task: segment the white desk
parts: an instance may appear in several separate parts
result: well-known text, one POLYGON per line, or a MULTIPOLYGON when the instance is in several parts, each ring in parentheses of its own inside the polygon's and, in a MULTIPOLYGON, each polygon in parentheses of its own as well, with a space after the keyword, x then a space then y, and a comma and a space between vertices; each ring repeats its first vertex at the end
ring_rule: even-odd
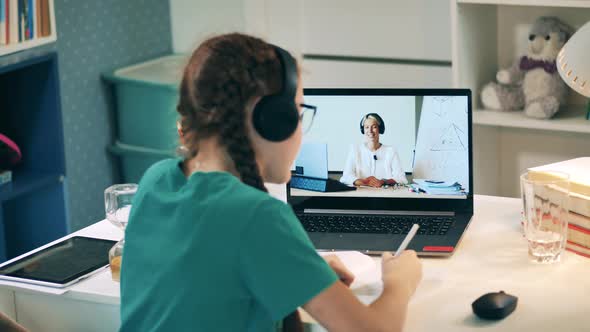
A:
MULTIPOLYGON (((405 332, 430 331, 561 331, 590 331, 590 260, 567 252, 562 263, 558 265, 536 265, 528 262, 526 244, 520 233, 520 200, 516 199, 485 196, 476 196, 475 216, 455 255, 450 258, 423 258, 424 278, 410 305, 405 332), (504 320, 493 322, 481 321, 472 315, 470 303, 485 292, 503 290, 519 297, 518 305, 515 312, 504 320)), ((24 290, 9 286, 0 286, 0 308, 33 331, 115 331, 119 323, 119 284, 111 281, 109 270, 105 271, 72 287, 69 291, 61 295, 45 294, 39 291, 24 290)), ((118 239, 121 233, 107 222, 103 221, 75 233, 81 235, 118 239)), ((362 301, 369 301, 377 296, 379 285, 357 289, 357 294, 362 301)), ((303 316, 311 330, 323 330, 309 316, 303 316)))
MULTIPOLYGON (((58 331, 62 332, 71 331, 117 331, 120 324, 119 311, 120 295, 118 283, 112 281, 110 271, 106 269, 101 272, 72 286, 63 294, 59 295, 47 293, 41 290, 48 288, 41 287, 37 290, 24 289, 0 283, 0 310, 16 320, 32 332, 43 331, 58 331)), ((122 237, 123 233, 109 222, 104 220, 69 235, 64 238, 76 235, 118 240, 122 237)), ((49 246, 61 240, 59 239, 38 249, 49 246)))

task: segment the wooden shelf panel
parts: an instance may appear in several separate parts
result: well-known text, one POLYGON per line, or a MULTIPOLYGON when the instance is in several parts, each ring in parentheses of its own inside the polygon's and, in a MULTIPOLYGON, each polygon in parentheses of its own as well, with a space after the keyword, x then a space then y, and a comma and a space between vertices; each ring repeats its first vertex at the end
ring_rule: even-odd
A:
POLYGON ((477 110, 473 112, 473 123, 479 125, 532 129, 582 133, 590 134, 590 120, 585 119, 586 111, 582 108, 565 110, 558 112, 554 118, 547 120, 541 120, 528 117, 521 111, 509 112, 505 112, 489 110, 477 110))
POLYGON ((12 182, 0 185, 0 202, 12 199, 22 195, 25 195, 48 186, 60 183, 64 181, 64 175, 62 174, 34 171, 15 171, 12 175, 12 182))

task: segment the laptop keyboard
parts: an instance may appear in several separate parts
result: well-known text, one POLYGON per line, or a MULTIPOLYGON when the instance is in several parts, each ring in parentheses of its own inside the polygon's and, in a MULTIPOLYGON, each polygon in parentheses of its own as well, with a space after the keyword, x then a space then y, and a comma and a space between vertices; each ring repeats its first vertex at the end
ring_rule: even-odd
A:
POLYGON ((311 214, 296 214, 306 231, 311 232, 348 233, 400 234, 407 234, 414 223, 421 225, 417 234, 424 235, 446 235, 453 225, 454 221, 454 217, 440 216, 400 216, 378 215, 333 215, 311 214))
POLYGON ((291 187, 296 188, 309 190, 316 191, 325 191, 326 189, 326 181, 324 180, 315 179, 302 177, 292 177, 291 182, 291 187))

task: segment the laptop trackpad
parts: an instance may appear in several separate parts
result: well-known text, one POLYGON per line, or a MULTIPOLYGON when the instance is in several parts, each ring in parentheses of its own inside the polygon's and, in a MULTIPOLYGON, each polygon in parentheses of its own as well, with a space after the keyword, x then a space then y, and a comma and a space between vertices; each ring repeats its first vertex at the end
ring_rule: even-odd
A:
POLYGON ((317 250, 354 250, 363 251, 367 250, 374 251, 392 251, 396 250, 405 237, 403 235, 385 234, 366 234, 344 233, 330 233, 310 232, 308 234, 317 250))

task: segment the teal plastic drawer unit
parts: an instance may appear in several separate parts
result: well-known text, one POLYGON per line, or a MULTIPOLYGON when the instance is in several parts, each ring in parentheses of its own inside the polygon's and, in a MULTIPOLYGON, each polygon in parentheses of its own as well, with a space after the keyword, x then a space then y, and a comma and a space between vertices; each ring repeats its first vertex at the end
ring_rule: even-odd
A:
POLYGON ((184 67, 188 59, 186 55, 170 55, 116 70, 103 75, 104 79, 112 84, 116 102, 115 109, 117 128, 117 142, 108 149, 120 158, 122 167, 123 181, 128 182, 137 182, 143 173, 151 164, 168 156, 173 156, 178 143, 176 124, 178 116, 176 110, 179 95, 178 91, 184 67))

